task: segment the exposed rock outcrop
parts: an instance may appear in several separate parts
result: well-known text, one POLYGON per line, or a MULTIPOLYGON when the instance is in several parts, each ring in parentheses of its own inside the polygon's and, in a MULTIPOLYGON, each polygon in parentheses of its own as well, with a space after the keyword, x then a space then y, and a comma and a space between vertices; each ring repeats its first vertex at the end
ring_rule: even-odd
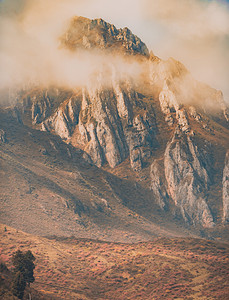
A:
POLYGON ((183 134, 180 130, 176 130, 172 141, 168 143, 164 156, 165 177, 167 182, 167 188, 169 196, 172 198, 175 204, 180 210, 185 221, 195 225, 200 224, 206 227, 212 227, 214 224, 212 215, 207 204, 206 193, 207 190, 211 181, 209 163, 207 155, 210 155, 197 148, 194 140, 188 135, 183 134))
POLYGON ((167 145, 164 155, 164 162, 163 166, 156 161, 155 160, 151 166, 151 188, 160 207, 164 210, 170 197, 185 221, 190 224, 197 225, 201 225, 205 227, 210 227, 214 226, 213 217, 207 203, 207 198, 206 194, 211 182, 210 148, 207 153, 204 149, 201 150, 196 146, 194 138, 184 133, 178 128, 177 128, 171 141, 167 145))
POLYGON ((79 116, 79 129, 80 137, 85 145, 85 151, 91 156, 93 161, 100 167, 106 160, 112 168, 123 161, 129 154, 132 168, 139 171, 142 167, 144 159, 149 158, 154 147, 157 147, 156 134, 156 124, 153 111, 149 112, 147 110, 137 111, 137 94, 130 89, 129 85, 120 87, 116 85, 113 89, 101 90, 97 89, 93 90, 88 89, 83 91, 82 109, 79 116))
POLYGON ((53 131, 57 134, 62 138, 64 139, 68 139, 71 135, 75 125, 78 124, 79 118, 80 106, 79 102, 77 98, 71 97, 72 98, 68 99, 59 107, 58 108, 56 112, 48 118, 42 122, 42 130, 45 131, 53 131))
POLYGON ((229 150, 226 155, 224 171, 223 172, 223 221, 225 222, 229 222, 229 150))
POLYGON ((51 106, 51 102, 47 92, 44 92, 43 97, 40 97, 34 96, 32 100, 32 107, 31 111, 32 115, 33 124, 38 124, 42 122, 42 120, 46 119, 49 115, 51 106))
POLYGON ((63 45, 68 48, 72 49, 82 48, 89 49, 94 48, 105 49, 111 51, 120 51, 131 54, 138 54, 149 57, 149 52, 145 44, 135 35, 126 27, 122 29, 117 29, 115 26, 108 23, 101 19, 97 19, 91 20, 86 18, 80 17, 74 17, 71 21, 69 27, 67 31, 61 40, 63 45))
POLYGON ((168 195, 166 190, 166 186, 164 184, 163 180, 164 176, 163 172, 164 172, 163 166, 160 166, 159 162, 156 160, 152 163, 150 171, 151 184, 150 188, 153 192, 155 197, 156 202, 157 202, 161 209, 165 209, 167 205, 168 199, 168 195))
POLYGON ((184 108, 182 108, 180 104, 178 102, 175 95, 169 88, 166 82, 165 80, 163 90, 160 92, 159 97, 160 104, 162 112, 165 114, 165 119, 170 127, 174 124, 174 119, 172 113, 176 111, 176 119, 180 129, 184 132, 188 133, 189 131, 190 133, 190 128, 187 114, 184 108))

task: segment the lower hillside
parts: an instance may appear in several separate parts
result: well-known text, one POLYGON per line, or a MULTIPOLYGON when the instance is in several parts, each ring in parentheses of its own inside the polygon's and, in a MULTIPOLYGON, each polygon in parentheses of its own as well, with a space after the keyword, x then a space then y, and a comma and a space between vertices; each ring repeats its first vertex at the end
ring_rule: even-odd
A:
POLYGON ((12 253, 18 249, 24 250, 31 250, 36 257, 35 281, 31 286, 51 299, 228 299, 229 289, 226 280, 229 275, 228 263, 229 259, 229 245, 221 242, 214 242, 201 239, 185 238, 158 238, 152 241, 133 244, 102 242, 88 239, 64 238, 43 238, 28 234, 9 227, 5 229, 5 225, 0 225, 1 237, 1 260, 10 270, 12 253))

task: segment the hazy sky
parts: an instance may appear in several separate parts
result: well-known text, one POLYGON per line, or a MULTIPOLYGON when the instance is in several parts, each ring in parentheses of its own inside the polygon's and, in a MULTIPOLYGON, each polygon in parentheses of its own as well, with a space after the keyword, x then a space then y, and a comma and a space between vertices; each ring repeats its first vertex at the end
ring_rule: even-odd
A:
MULTIPOLYGON (((1 16, 8 19, 8 26, 2 26, 0 43, 0 51, 6 43, 1 37, 7 33, 9 41, 11 34, 15 34, 15 25, 10 24, 10 18, 15 20, 15 16, 23 17, 24 24, 27 24, 27 39, 29 35, 33 37, 39 32, 39 38, 44 30, 44 41, 53 34, 59 34, 58 30, 61 31, 62 25, 67 19, 74 15, 82 15, 91 18, 102 18, 111 23, 115 24, 117 28, 127 26, 146 43, 148 47, 155 54, 162 58, 166 59, 171 56, 185 64, 195 77, 200 80, 208 83, 215 88, 223 90, 226 100, 229 102, 229 1, 185 0, 66 0, 0 0, 1 16)), ((23 39, 15 41, 15 49, 24 42, 23 39)))

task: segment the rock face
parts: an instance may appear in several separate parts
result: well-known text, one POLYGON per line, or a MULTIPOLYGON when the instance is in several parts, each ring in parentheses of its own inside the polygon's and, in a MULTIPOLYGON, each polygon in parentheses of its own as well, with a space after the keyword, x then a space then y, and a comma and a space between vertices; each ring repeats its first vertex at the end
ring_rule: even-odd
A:
POLYGON ((139 54, 143 56, 149 56, 149 52, 145 44, 135 35, 126 27, 122 29, 117 29, 115 26, 108 23, 101 19, 97 19, 91 20, 86 18, 80 17, 76 17, 71 20, 69 27, 67 31, 61 40, 63 46, 66 46, 72 50, 80 48, 89 49, 95 48, 100 49, 109 49, 109 51, 115 51, 120 50, 126 53, 133 54, 139 54))
MULTIPOLYGON (((214 174, 223 170, 215 170, 214 167, 219 165, 219 145, 228 150, 228 107, 224 101, 222 93, 194 80, 186 68, 180 63, 172 58, 164 61, 150 54, 145 44, 128 29, 118 29, 113 25, 107 23, 101 19, 91 20, 84 18, 73 18, 66 33, 61 38, 61 46, 71 50, 86 49, 96 49, 105 53, 114 53, 128 59, 136 60, 142 67, 142 74, 136 78, 125 75, 120 78, 116 66, 110 62, 106 68, 106 74, 97 69, 92 80, 84 86, 70 90, 54 89, 37 92, 31 91, 22 97, 22 116, 31 116, 31 126, 37 129, 50 132, 60 136, 64 141, 84 151, 87 161, 92 162, 99 167, 106 165, 112 169, 125 161, 130 164, 130 172, 141 182, 140 178, 146 178, 147 186, 143 187, 151 190, 154 200, 162 211, 172 209, 176 216, 181 216, 186 223, 196 226, 212 227, 218 222, 211 205, 213 198, 210 190, 214 184, 220 186, 223 180, 223 221, 229 221, 229 208, 228 176, 229 165, 227 154, 223 175, 215 182, 214 174), (107 77, 106 85, 101 78, 107 77), (211 143, 215 145, 216 153, 214 156, 214 150, 211 143)), ((125 173, 121 164, 120 169, 125 173)), ((217 199, 222 205, 222 200, 217 199)))
POLYGON ((172 115, 173 110, 174 111, 176 112, 176 116, 175 116, 178 123, 179 127, 182 131, 186 133, 190 131, 190 128, 188 120, 186 111, 181 106, 178 102, 175 95, 174 94, 169 88, 166 82, 164 82, 164 86, 162 91, 160 92, 159 97, 160 104, 162 112, 165 114, 165 119, 168 123, 169 126, 172 126, 174 123, 174 119, 172 115))
POLYGON ((169 197, 167 193, 166 185, 164 183, 163 179, 164 175, 163 172, 163 168, 156 159, 152 164, 151 167, 150 172, 151 184, 150 188, 154 194, 157 202, 161 209, 166 209, 169 197))
POLYGON ((85 152, 89 154, 93 162, 100 167, 106 162, 113 168, 129 157, 131 166, 135 171, 141 170, 146 160, 150 158, 152 153, 158 146, 156 135, 157 131, 156 118, 153 108, 141 102, 131 83, 128 81, 121 83, 115 81, 110 88, 102 88, 98 86, 91 88, 83 88, 79 96, 72 95, 61 103, 54 112, 50 113, 53 101, 46 91, 46 97, 37 97, 33 99, 31 111, 33 124, 38 125, 41 130, 55 133, 65 140, 69 142, 75 141, 85 152))
POLYGON ((224 171, 223 172, 223 220, 224 222, 228 222, 229 220, 229 150, 226 155, 224 171))
POLYGON ((68 139, 71 135, 75 125, 78 124, 78 120, 79 116, 80 106, 79 102, 77 98, 71 97, 72 98, 68 99, 59 107, 58 108, 56 112, 48 118, 42 122, 42 130, 45 131, 53 131, 57 134, 63 139, 68 139))
POLYGON ((197 147, 193 139, 189 135, 185 136, 180 131, 176 131, 172 141, 167 146, 164 156, 165 175, 168 188, 168 193, 173 200, 175 204, 180 210, 183 217, 186 221, 192 224, 201 224, 207 227, 213 227, 213 218, 206 201, 206 192, 211 182, 210 175, 210 166, 208 157, 210 150, 205 153, 197 147))
POLYGON ((41 123, 41 121, 48 117, 50 110, 51 106, 51 102, 49 96, 46 94, 48 93, 44 93, 42 98, 38 98, 38 100, 36 96, 33 97, 32 102, 32 116, 33 124, 37 124, 41 123))
POLYGON ((105 161, 113 168, 122 162, 126 157, 130 156, 131 167, 135 170, 141 170, 145 158, 151 157, 151 153, 157 145, 156 134, 156 124, 153 109, 149 112, 146 110, 140 110, 138 106, 137 94, 132 90, 130 85, 120 87, 116 85, 111 89, 107 90, 84 90, 82 97, 82 109, 79 116, 79 123, 78 125, 80 138, 85 145, 84 150, 91 156, 93 161, 99 166, 103 165, 105 161))
POLYGON ((210 227, 214 226, 213 217, 207 204, 206 193, 211 182, 210 156, 209 158, 210 148, 208 151, 198 149, 193 138, 189 135, 184 134, 181 130, 177 128, 171 141, 167 145, 164 155, 164 174, 160 174, 158 163, 154 162, 151 166, 151 188, 156 196, 160 207, 164 208, 166 205, 169 198, 174 202, 175 206, 179 209, 182 216, 187 223, 195 225, 201 224, 205 227, 210 227), (161 181, 164 176, 165 178, 165 182, 161 181))

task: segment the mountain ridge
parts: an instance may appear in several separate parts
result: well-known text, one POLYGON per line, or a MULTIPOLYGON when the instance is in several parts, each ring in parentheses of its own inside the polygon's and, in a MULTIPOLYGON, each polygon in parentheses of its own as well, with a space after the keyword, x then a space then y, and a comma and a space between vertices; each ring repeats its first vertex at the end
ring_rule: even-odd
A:
POLYGON ((149 51, 146 45, 135 35, 126 27, 122 29, 117 29, 115 26, 108 23, 100 18, 91 20, 87 18, 83 17, 73 17, 64 35, 60 38, 60 42, 62 47, 66 47, 71 50, 75 50, 78 48, 91 49, 96 48, 105 50, 114 51, 120 50, 126 54, 138 54, 144 57, 149 57, 149 51))

